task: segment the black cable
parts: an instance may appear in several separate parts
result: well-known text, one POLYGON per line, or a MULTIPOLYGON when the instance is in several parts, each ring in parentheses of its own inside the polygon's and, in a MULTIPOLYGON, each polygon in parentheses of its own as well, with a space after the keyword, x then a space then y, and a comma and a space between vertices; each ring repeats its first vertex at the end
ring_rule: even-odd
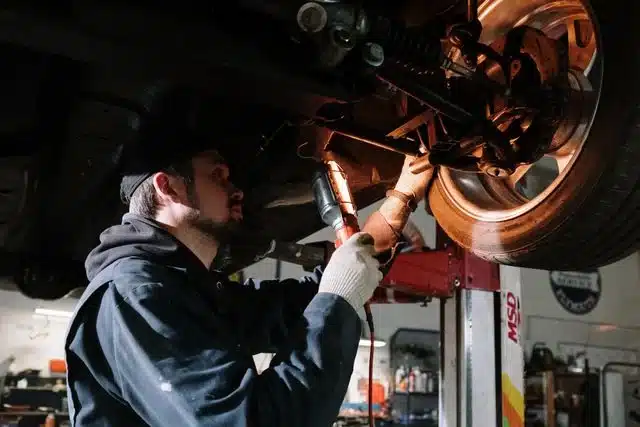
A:
POLYGON ((369 427, 375 427, 375 423, 373 413, 373 374, 374 352, 374 342, 375 342, 373 318, 369 302, 364 305, 366 320, 369 330, 370 341, 369 364, 368 397, 368 413, 369 427))

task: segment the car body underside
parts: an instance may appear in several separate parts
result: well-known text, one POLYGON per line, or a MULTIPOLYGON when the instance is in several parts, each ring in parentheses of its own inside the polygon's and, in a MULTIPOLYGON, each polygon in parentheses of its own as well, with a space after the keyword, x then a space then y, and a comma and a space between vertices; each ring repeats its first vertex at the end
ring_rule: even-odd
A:
MULTIPOLYGON (((3 6, 0 15, 1 96, 0 143, 2 155, 0 162, 2 213, 0 275, 10 278, 8 287, 25 275, 36 275, 38 284, 26 291, 38 297, 55 298, 85 283, 83 261, 103 229, 119 221, 126 208, 119 200, 119 175, 114 157, 120 144, 133 138, 131 117, 139 108, 144 91, 158 79, 185 82, 207 93, 232 96, 235 101, 256 104, 253 116, 236 116, 256 130, 252 138, 245 135, 236 153, 241 160, 232 172, 235 177, 241 177, 251 221, 252 242, 262 242, 272 238, 293 242, 323 227, 312 200, 311 183, 315 154, 328 132, 285 129, 291 113, 313 115, 324 103, 356 99, 340 84, 323 84, 273 59, 258 44, 251 28, 231 34, 215 25, 217 13, 236 17, 238 26, 249 25, 235 10, 209 10, 208 17, 194 4, 158 6, 143 1, 115 2, 97 0, 89 2, 63 2, 44 9, 36 2, 16 2, 16 6, 3 6)), ((383 197, 387 185, 395 181, 402 161, 401 155, 343 138, 334 138, 335 152, 343 151, 341 165, 346 169, 358 205, 363 207, 383 197)), ((370 103, 359 111, 387 127, 399 124, 385 100, 370 103)), ((216 131, 211 129, 212 144, 216 144, 216 131)))
MULTIPOLYGON (((247 246, 259 246, 271 240, 296 241, 323 227, 312 200, 311 179, 318 160, 335 158, 346 171, 357 206, 364 207, 380 199, 397 179, 405 154, 419 155, 429 148, 431 165, 497 176, 513 174, 518 166, 536 160, 558 140, 539 146, 540 136, 559 129, 555 115, 573 101, 558 95, 554 83, 562 73, 562 60, 548 60, 557 53, 538 31, 516 32, 478 53, 485 57, 481 79, 465 74, 478 65, 465 57, 457 71, 455 61, 442 61, 442 46, 455 45, 464 56, 464 46, 478 47, 475 23, 477 1, 440 0, 430 1, 305 2, 295 1, 244 0, 235 5, 188 2, 159 4, 146 1, 67 0, 48 7, 36 1, 9 2, 0 7, 0 109, 0 248, 0 276, 15 278, 24 293, 41 298, 56 298, 85 283, 83 260, 103 229, 119 221, 125 210, 118 195, 119 172, 117 158, 119 147, 136 137, 131 118, 142 111, 144 92, 159 81, 186 85, 210 99, 210 117, 244 123, 247 130, 235 140, 209 123, 204 131, 214 145, 222 139, 227 143, 233 178, 245 191, 247 246), (358 65, 352 65, 354 33, 344 34, 345 27, 365 33, 375 42, 357 53, 358 65), (459 144, 454 156, 433 146, 443 130, 459 144), (317 34, 332 21, 332 46, 311 37, 302 41, 291 34, 317 34), (380 67, 376 53, 379 46, 397 67, 380 67), (494 94, 509 85, 509 107, 494 94), (448 73, 457 72, 463 78, 443 81, 444 62, 448 73), (512 152, 508 141, 520 138, 518 149, 512 152), (428 82, 418 85, 410 77, 417 74, 428 82), (477 153, 481 139, 485 146, 480 157, 470 156, 477 153), (434 128, 434 110, 441 126, 434 128), (493 108, 491 121, 483 113, 493 108), (531 114, 544 117, 532 121, 531 114)), ((252 248, 238 247, 232 268, 246 266, 252 258, 252 248)))

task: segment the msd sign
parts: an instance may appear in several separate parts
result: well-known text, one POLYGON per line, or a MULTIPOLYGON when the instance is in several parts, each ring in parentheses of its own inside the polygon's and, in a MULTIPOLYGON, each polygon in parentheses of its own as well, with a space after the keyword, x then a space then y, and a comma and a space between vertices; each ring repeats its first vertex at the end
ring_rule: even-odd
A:
POLYGON ((522 344, 521 328, 523 323, 521 301, 521 271, 517 267, 501 266, 501 333, 502 337, 501 344, 502 357, 501 361, 502 379, 501 383, 502 400, 502 421, 501 426, 508 427, 524 427, 525 410, 524 395, 524 355, 522 344))
POLYGON ((513 292, 507 291, 505 296, 506 312, 507 338, 515 344, 520 342, 521 311, 520 304, 520 298, 515 294, 513 292))

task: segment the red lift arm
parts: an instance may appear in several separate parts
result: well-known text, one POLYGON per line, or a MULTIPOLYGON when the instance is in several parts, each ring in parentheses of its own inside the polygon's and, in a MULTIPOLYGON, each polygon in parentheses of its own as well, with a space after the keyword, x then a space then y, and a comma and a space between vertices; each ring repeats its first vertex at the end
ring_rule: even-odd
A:
POLYGON ((500 291, 500 280, 499 265, 488 262, 464 250, 453 243, 438 230, 437 249, 431 250, 399 254, 394 261, 389 271, 376 291, 372 300, 373 303, 414 303, 436 298, 448 298, 453 296, 454 290, 458 288, 474 290, 500 291))

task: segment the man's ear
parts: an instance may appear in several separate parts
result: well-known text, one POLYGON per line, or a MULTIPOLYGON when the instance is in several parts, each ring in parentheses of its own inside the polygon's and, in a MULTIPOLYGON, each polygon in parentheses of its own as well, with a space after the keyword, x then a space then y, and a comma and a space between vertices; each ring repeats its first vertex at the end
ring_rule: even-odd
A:
POLYGON ((153 183, 157 196, 161 202, 170 202, 184 204, 187 202, 186 186, 182 179, 163 172, 160 172, 153 175, 153 183))

